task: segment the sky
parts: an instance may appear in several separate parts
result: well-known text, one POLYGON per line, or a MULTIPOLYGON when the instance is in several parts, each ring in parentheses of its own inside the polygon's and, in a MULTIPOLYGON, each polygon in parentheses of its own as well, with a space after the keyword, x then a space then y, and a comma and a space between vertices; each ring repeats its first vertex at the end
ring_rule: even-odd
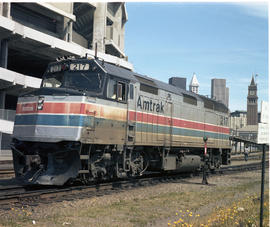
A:
POLYGON ((128 2, 126 5, 127 8, 128 20, 125 26, 125 52, 128 57, 128 61, 133 64, 135 72, 155 78, 164 82, 168 82, 168 79, 173 76, 186 77, 188 87, 193 74, 195 72, 199 83, 199 94, 211 96, 211 79, 216 78, 226 79, 227 86, 230 90, 229 101, 229 107, 231 112, 238 110, 246 110, 248 87, 251 81, 252 75, 258 74, 255 81, 258 85, 258 106, 260 111, 260 106, 261 100, 268 101, 268 3, 215 3, 211 2, 205 3, 200 2, 194 3, 174 2, 170 3, 160 2, 128 2))

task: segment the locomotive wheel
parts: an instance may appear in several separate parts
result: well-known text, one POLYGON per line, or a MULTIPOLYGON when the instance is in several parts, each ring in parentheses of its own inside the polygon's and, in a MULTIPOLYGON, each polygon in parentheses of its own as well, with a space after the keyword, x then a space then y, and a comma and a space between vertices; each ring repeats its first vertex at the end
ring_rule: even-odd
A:
POLYGON ((142 175, 144 171, 145 171, 148 166, 147 162, 146 162, 144 157, 143 152, 135 151, 133 151, 131 155, 131 160, 130 164, 131 170, 130 175, 133 176, 138 176, 142 175))

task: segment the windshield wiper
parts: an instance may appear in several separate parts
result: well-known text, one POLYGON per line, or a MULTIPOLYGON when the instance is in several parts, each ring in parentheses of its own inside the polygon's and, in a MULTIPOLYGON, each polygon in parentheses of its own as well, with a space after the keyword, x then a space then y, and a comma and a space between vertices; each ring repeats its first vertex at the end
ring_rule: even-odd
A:
POLYGON ((88 91, 87 90, 85 87, 84 89, 76 87, 77 86, 64 86, 63 88, 71 89, 76 90, 82 92, 88 91))

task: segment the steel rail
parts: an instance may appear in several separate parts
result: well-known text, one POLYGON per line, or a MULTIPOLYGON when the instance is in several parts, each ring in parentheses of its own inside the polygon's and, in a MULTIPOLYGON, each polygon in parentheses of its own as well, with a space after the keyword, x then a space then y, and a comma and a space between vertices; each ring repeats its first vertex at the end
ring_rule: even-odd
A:
MULTIPOLYGON (((185 181, 184 179, 195 175, 188 173, 190 174, 176 173, 163 175, 159 174, 150 174, 143 177, 126 180, 114 181, 115 182, 94 183, 94 184, 85 186, 85 185, 58 187, 53 187, 45 188, 39 187, 35 189, 28 188, 28 189, 24 187, 15 189, 16 187, 12 188, 12 186, 8 187, 9 192, 5 194, 4 190, 0 191, 0 209, 9 209, 13 206, 21 206, 27 205, 34 206, 40 203, 49 203, 57 201, 61 201, 79 199, 86 198, 108 194, 129 189, 130 188, 135 188, 145 186, 149 186, 158 184, 163 183, 176 182, 180 183, 185 181)), ((214 174, 234 174, 240 172, 248 171, 252 171, 261 169, 261 163, 252 163, 250 164, 234 166, 224 167, 214 172, 214 174)), ((197 173, 197 178, 201 178, 201 173, 197 173)), ((269 165, 269 161, 267 161, 267 168, 269 165)))

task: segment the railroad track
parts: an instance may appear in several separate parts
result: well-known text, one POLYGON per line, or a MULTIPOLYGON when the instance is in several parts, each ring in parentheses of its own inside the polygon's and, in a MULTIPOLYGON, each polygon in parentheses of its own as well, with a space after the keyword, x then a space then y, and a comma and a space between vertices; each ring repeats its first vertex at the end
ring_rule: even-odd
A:
MULTIPOLYGON (((85 186, 86 185, 80 185, 57 187, 41 187, 41 186, 32 188, 28 187, 17 186, 8 186, 0 188, 0 209, 10 209, 11 207, 36 206, 41 203, 48 203, 80 199, 109 194, 125 190, 132 188, 147 186, 152 186, 157 184, 166 183, 178 183, 185 182, 185 178, 191 177, 191 174, 178 174, 174 173, 166 176, 159 174, 150 174, 145 177, 128 180, 123 180, 112 182, 107 182, 85 186)), ((245 171, 252 171, 261 169, 261 163, 252 163, 244 165, 224 167, 214 173, 215 174, 232 174, 245 171)), ((201 173, 196 175, 193 177, 201 178, 201 173)), ((269 161, 267 161, 265 165, 267 169, 269 165, 269 161)))
POLYGON ((13 169, 1 169, 0 171, 0 175, 3 175, 8 174, 6 175, 11 174, 15 174, 13 169))
MULTIPOLYGON (((249 153, 248 160, 261 160, 262 158, 262 153, 251 153, 250 155, 249 153)), ((232 154, 231 159, 232 163, 234 161, 243 161, 244 159, 244 154, 236 154, 238 155, 233 155, 232 154)), ((266 157, 269 157, 269 152, 266 152, 266 157)))

